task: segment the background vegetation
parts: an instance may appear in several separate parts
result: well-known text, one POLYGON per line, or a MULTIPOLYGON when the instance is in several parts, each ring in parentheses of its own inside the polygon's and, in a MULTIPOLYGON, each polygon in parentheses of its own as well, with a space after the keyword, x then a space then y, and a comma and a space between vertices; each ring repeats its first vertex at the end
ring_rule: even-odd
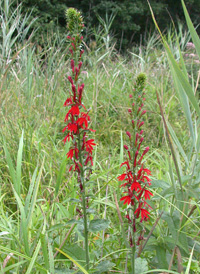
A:
MULTIPOLYGON (((149 33, 153 33, 155 26, 152 19, 147 1, 145 0, 122 0, 115 0, 111 1, 103 0, 85 0, 81 1, 77 0, 53 0, 21 0, 23 1, 15 0, 13 2, 13 6, 22 5, 23 13, 27 12, 32 14, 30 18, 38 18, 34 24, 33 28, 38 28, 37 33, 34 40, 41 46, 45 43, 46 36, 59 31, 63 35, 65 32, 66 25, 64 11, 67 7, 72 7, 76 8, 82 12, 85 22, 86 27, 84 36, 87 43, 95 42, 96 38, 94 33, 94 29, 97 30, 102 24, 102 19, 108 24, 107 20, 113 16, 111 25, 109 31, 110 35, 114 36, 117 48, 124 51, 128 46, 129 48, 134 44, 139 44, 148 39, 149 33)), ((173 0, 159 0, 161 1, 151 0, 150 2, 158 22, 161 29, 165 30, 170 27, 172 19, 176 25, 178 21, 184 22, 184 17, 183 10, 180 8, 181 0, 171 1, 173 0)), ((200 11, 200 2, 197 0, 186 0, 185 3, 187 6, 193 22, 197 24, 200 11)))
MULTIPOLYGON (((161 273, 168 269, 167 273, 200 273, 199 198, 200 189, 199 184, 199 151, 200 147, 199 128, 199 61, 200 51, 198 45, 199 41, 192 26, 188 23, 191 29, 187 31, 180 22, 176 32, 174 28, 167 28, 164 38, 155 31, 148 36, 145 44, 132 46, 125 56, 120 55, 111 34, 119 18, 108 13, 107 22, 105 17, 91 34, 96 46, 85 44, 83 79, 85 84, 85 105, 89 109, 97 145, 94 161, 94 170, 89 187, 90 221, 97 219, 107 219, 110 226, 102 231, 94 230, 89 235, 91 255, 90 273, 130 273, 129 249, 122 231, 128 228, 125 218, 126 207, 119 203, 121 192, 116 178, 120 173, 119 167, 123 159, 124 133, 127 129, 129 93, 134 94, 132 88, 137 73, 144 72, 147 76, 148 82, 146 90, 146 108, 148 112, 144 127, 146 143, 150 145, 150 152, 147 158, 149 168, 152 172, 153 207, 151 221, 145 225, 144 238, 148 240, 141 257, 137 259, 137 273, 161 273), (195 46, 186 46, 189 41, 196 41, 195 46)), ((63 106, 69 87, 67 79, 69 72, 68 45, 63 37, 67 35, 63 28, 61 36, 54 28, 54 20, 47 16, 49 24, 53 20, 52 36, 45 31, 42 48, 39 43, 33 44, 35 38, 42 34, 42 19, 32 20, 38 7, 30 14, 25 4, 29 5, 29 1, 24 1, 23 6, 10 5, 9 0, 1 1, 0 60, 1 81, 0 86, 0 100, 1 104, 0 121, 1 131, 0 140, 0 273, 66 273, 84 273, 84 253, 82 243, 83 236, 81 223, 75 220, 78 216, 77 208, 79 209, 76 179, 69 176, 68 171, 71 162, 65 157, 69 147, 62 144, 65 112, 63 106), (40 24, 41 28, 37 29, 35 24, 40 24), (56 248, 61 249, 63 253, 57 251, 56 248)), ((88 1, 82 1, 82 10, 96 10, 101 17, 102 6, 97 1, 88 9, 88 1)), ((198 10, 198 1, 185 1, 189 8, 198 10)), ((50 9, 50 1, 45 4, 46 14, 51 14, 50 9)), ((65 6, 56 6, 61 14, 65 6)), ((182 7, 179 3, 178 9, 182 15, 182 7)), ((116 36, 121 37, 122 28, 116 36)), ((45 1, 36 1, 38 5, 45 1)), ((124 5, 130 1, 123 1, 124 5)))

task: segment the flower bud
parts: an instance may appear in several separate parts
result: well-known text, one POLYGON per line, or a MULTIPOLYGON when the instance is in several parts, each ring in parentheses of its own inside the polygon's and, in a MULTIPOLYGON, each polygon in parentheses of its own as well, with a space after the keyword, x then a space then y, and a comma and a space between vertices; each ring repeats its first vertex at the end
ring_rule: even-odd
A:
POLYGON ((71 76, 68 76, 69 83, 70 82, 73 86, 73 81, 71 76))
POLYGON ((124 145, 124 149, 128 150, 128 146, 126 145, 124 145))
POLYGON ((138 129, 144 124, 144 121, 143 121, 139 124, 138 129))
POLYGON ((129 138, 131 138, 131 134, 128 130, 126 133, 129 138))
POLYGON ((149 147, 146 147, 143 153, 144 156, 149 150, 149 147))
POLYGON ((137 113, 137 114, 141 111, 141 107, 139 107, 137 113))
POLYGON ((133 98, 133 95, 131 94, 130 93, 129 98, 133 98))
POLYGON ((133 111, 129 108, 128 111, 130 113, 133 111))
POLYGON ((73 51, 71 47, 70 46, 69 50, 72 56, 73 56, 73 51))

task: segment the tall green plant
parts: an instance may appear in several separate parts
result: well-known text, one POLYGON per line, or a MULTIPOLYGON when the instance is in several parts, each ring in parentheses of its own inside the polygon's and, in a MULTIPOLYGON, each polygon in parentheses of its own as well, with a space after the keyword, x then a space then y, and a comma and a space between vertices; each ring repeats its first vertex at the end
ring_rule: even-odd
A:
MULTIPOLYGON (((171 235, 176 237, 170 263, 169 268, 172 266, 176 251, 178 257, 184 254, 189 254, 189 246, 193 246, 196 241, 188 237, 187 236, 187 232, 191 225, 195 225, 198 230, 199 226, 192 221, 191 217, 195 212, 197 205, 195 202, 197 202, 199 198, 197 194, 199 190, 198 181, 198 176, 200 169, 199 162, 200 136, 199 125, 200 109, 197 95, 195 95, 195 90, 190 80, 181 50, 179 49, 180 61, 178 63, 173 55, 170 47, 165 38, 162 34, 157 23, 150 5, 150 8, 154 22, 161 36, 167 55, 170 69, 174 84, 176 94, 183 111, 188 127, 188 141, 185 148, 182 140, 179 140, 173 128, 165 117, 163 107, 158 94, 157 96, 162 118, 166 136, 167 137, 174 165, 169 160, 169 172, 173 190, 168 199, 161 197, 167 202, 172 202, 172 206, 169 215, 166 211, 164 218, 168 225, 171 235), (193 199, 193 206, 188 206, 193 199), (175 221, 179 215, 180 219, 175 221)), ((197 52, 200 58, 200 40, 191 21, 183 0, 182 1, 182 5, 189 30, 197 52)), ((179 260, 178 271, 181 272, 183 268, 179 260)), ((177 44, 179 44, 179 40, 177 36, 177 44)))

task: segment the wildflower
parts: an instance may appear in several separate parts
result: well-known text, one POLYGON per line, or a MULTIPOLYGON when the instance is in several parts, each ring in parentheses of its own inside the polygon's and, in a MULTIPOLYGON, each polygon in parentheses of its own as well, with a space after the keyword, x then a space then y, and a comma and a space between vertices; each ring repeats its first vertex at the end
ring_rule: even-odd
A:
MULTIPOLYGON (((130 102, 135 105, 135 111, 128 110, 131 116, 132 132, 126 130, 126 135, 128 136, 129 144, 125 144, 124 148, 126 152, 126 160, 122 163, 120 167, 124 166, 125 170, 122 174, 117 177, 118 181, 122 182, 121 187, 125 189, 124 194, 120 199, 124 205, 128 205, 133 210, 126 214, 125 218, 128 219, 128 223, 132 225, 133 233, 135 233, 137 229, 137 223, 140 222, 147 221, 150 217, 150 213, 148 208, 151 208, 147 202, 153 195, 148 188, 150 184, 151 179, 149 177, 151 174, 150 170, 144 167, 144 156, 149 152, 149 147, 142 148, 144 140, 144 135, 143 137, 144 130, 141 130, 141 128, 144 124, 143 118, 146 113, 146 110, 142 109, 144 106, 145 97, 144 91, 145 81, 146 77, 142 74, 136 81, 134 90, 137 97, 134 103, 130 102)), ((132 233, 130 237, 131 246, 135 246, 135 240, 132 233)), ((128 95, 132 102, 133 96, 128 95)))

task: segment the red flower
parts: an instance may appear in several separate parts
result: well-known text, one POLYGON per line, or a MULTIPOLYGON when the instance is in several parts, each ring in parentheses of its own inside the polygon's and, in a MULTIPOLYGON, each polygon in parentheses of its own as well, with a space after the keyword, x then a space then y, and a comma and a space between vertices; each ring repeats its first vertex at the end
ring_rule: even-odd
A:
POLYGON ((65 119, 65 123, 68 119, 70 114, 73 116, 76 115, 78 116, 80 112, 79 109, 78 105, 75 105, 71 107, 71 108, 66 115, 65 119))
POLYGON ((66 154, 67 156, 67 158, 71 158, 72 159, 75 153, 75 157, 78 158, 78 154, 79 152, 78 148, 75 147, 75 148, 70 149, 68 153, 66 154))
POLYGON ((93 142, 94 140, 95 139, 91 139, 87 140, 85 143, 84 141, 85 148, 86 146, 86 152, 87 150, 90 154, 91 152, 92 154, 93 146, 97 145, 93 142))
POLYGON ((128 196, 125 196, 120 199, 120 201, 124 201, 123 205, 124 204, 126 204, 127 202, 128 206, 131 202, 131 198, 128 194, 128 196))

